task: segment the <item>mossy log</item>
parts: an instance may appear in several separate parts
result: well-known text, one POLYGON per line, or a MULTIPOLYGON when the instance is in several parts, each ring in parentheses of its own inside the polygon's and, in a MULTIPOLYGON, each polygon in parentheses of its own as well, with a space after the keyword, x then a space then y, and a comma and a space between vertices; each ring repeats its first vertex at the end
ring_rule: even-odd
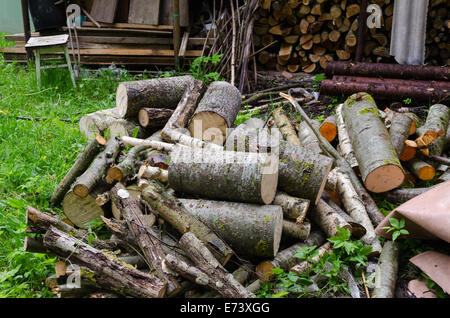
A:
POLYGON ((202 140, 212 142, 219 145, 223 145, 226 139, 227 133, 227 128, 233 127, 232 126, 241 106, 241 95, 239 91, 235 86, 223 81, 216 81, 209 85, 194 114, 190 120, 189 129, 192 137, 202 140))
POLYGON ((108 109, 101 110, 85 115, 80 119, 79 124, 79 129, 81 133, 85 135, 89 139, 93 139, 97 135, 103 135, 106 129, 114 122, 120 119, 119 115, 116 108, 108 109))
POLYGON ((281 207, 276 205, 260 205, 243 203, 220 201, 204 200, 178 199, 191 214, 195 216, 205 223, 217 233, 222 238, 240 255, 263 257, 274 257, 278 251, 283 227, 283 215, 281 207))
POLYGON ((412 119, 404 114, 395 112, 395 113, 391 111, 392 115, 391 124, 389 129, 389 133, 395 150, 398 157, 401 157, 405 146, 405 142, 408 138, 410 134, 411 128, 413 121, 412 119))
POLYGON ((313 153, 304 147, 301 147, 288 142, 282 141, 279 148, 279 177, 278 181, 280 189, 292 196, 310 200, 314 205, 319 201, 327 180, 327 177, 334 160, 328 157, 313 153))
POLYGON ((436 172, 434 167, 430 164, 418 158, 413 158, 413 159, 409 161, 406 163, 408 168, 415 176, 421 180, 425 181, 432 180, 435 176, 436 172))
POLYGON ((193 233, 187 232, 180 238, 179 245, 196 265, 196 267, 190 266, 181 260, 176 258, 171 254, 167 255, 164 263, 169 268, 195 283, 199 285, 211 288, 221 295, 226 298, 254 298, 255 296, 249 292, 223 267, 206 247, 203 242, 196 237, 193 233))
POLYGON ((141 198, 150 205, 153 211, 157 211, 158 215, 173 226, 179 233, 192 232, 210 248, 212 252, 222 265, 226 264, 232 255, 232 251, 224 241, 220 238, 205 224, 189 212, 179 200, 163 190, 162 187, 155 182, 149 182, 148 186, 142 191, 141 198))
POLYGON ((295 131, 295 130, 291 124, 289 119, 285 113, 282 107, 279 107, 272 112, 272 115, 276 126, 280 131, 282 135, 287 142, 290 142, 299 146, 301 146, 302 145, 295 131))
POLYGON ((270 164, 274 165, 278 163, 273 157, 266 154, 223 151, 212 151, 193 148, 180 145, 176 145, 170 155, 171 159, 169 167, 169 184, 173 189, 182 193, 198 194, 210 199, 225 200, 241 202, 270 204, 274 199, 276 192, 278 176, 277 166, 271 168, 270 164))
POLYGON ((430 131, 437 132, 437 137, 428 147, 430 156, 437 155, 437 156, 441 155, 444 148, 446 142, 446 138, 447 128, 449 124, 450 120, 450 108, 445 105, 441 104, 435 104, 430 107, 425 124, 417 129, 417 134, 422 135, 430 131))
POLYGON ((353 95, 347 99, 342 109, 343 118, 357 159, 363 180, 367 190, 377 193, 385 192, 401 186, 404 180, 404 173, 388 132, 384 124, 379 117, 378 113, 378 109, 372 97, 366 93, 359 93, 353 95))
POLYGON ((356 159, 347 129, 345 125, 342 113, 343 104, 340 104, 336 109, 336 121, 338 133, 339 144, 339 148, 340 152, 344 158, 349 164, 355 172, 359 173, 359 168, 358 163, 356 159))
POLYGON ((303 241, 307 239, 309 237, 311 229, 311 224, 308 220, 304 220, 302 223, 298 223, 293 221, 285 220, 283 220, 282 225, 282 233, 284 237, 288 237, 303 241))
POLYGON ((75 162, 67 173, 57 186, 54 191, 50 200, 53 205, 59 205, 66 194, 77 177, 84 173, 94 159, 101 151, 104 147, 106 143, 105 139, 98 134, 93 140, 91 140, 81 153, 78 156, 75 162))
POLYGON ((381 251, 381 245, 375 233, 374 224, 377 225, 385 218, 381 213, 381 211, 379 216, 371 214, 373 217, 369 217, 368 211, 354 188, 348 175, 341 171, 338 171, 338 178, 337 189, 346 211, 354 221, 362 225, 366 230, 366 234, 360 239, 364 244, 372 246, 372 254, 377 256, 381 251))
MULTIPOLYGON (((323 152, 320 146, 320 144, 317 138, 309 127, 306 122, 302 121, 299 125, 298 134, 299 139, 303 147, 304 147, 312 152, 312 153, 317 154, 323 154, 323 152)), ((320 124, 319 122, 314 120, 313 123, 315 128, 319 129, 320 128, 320 124)))
POLYGON ((398 265, 399 248, 398 243, 390 241, 386 241, 383 247, 378 263, 375 279, 375 288, 373 291, 373 298, 394 298, 395 288, 397 279, 398 265))
POLYGON ((283 250, 278 252, 278 253, 273 260, 264 261, 257 265, 256 269, 256 273, 261 280, 268 280, 272 273, 272 269, 277 267, 282 269, 287 270, 294 266, 299 260, 293 256, 297 253, 297 250, 303 247, 316 245, 317 246, 323 244, 325 238, 323 234, 319 231, 312 231, 307 239, 303 242, 297 243, 283 250))
POLYGON ((92 163, 88 169, 80 176, 78 177, 73 185, 73 193, 81 198, 85 198, 91 191, 95 185, 99 183, 102 180, 106 173, 106 169, 114 162, 119 153, 121 149, 121 143, 116 138, 111 138, 107 143, 103 152, 100 153, 92 163))
POLYGON ((277 193, 273 202, 274 205, 279 205, 282 209, 284 217, 288 219, 294 220, 298 223, 302 223, 305 218, 310 206, 310 200, 294 197, 282 192, 277 192, 277 193))
POLYGON ((167 283, 166 293, 170 296, 175 294, 180 291, 181 286, 178 280, 171 275, 165 272, 162 265, 166 255, 163 250, 157 235, 148 224, 141 209, 141 205, 139 201, 135 199, 121 183, 118 183, 110 190, 112 201, 118 208, 121 212, 123 218, 126 222, 131 232, 135 238, 136 242, 143 254, 143 256, 151 266, 161 280, 167 283))
POLYGON ((149 128, 163 128, 169 119, 172 115, 174 111, 170 109, 150 108, 145 107, 140 109, 138 116, 139 123, 142 127, 149 128))
POLYGON ((328 116, 320 125, 319 130, 322 136, 329 142, 331 142, 336 138, 337 134, 337 128, 336 117, 334 116, 328 116))
POLYGON ((136 174, 137 170, 137 164, 140 160, 143 152, 149 148, 149 145, 140 145, 132 148, 126 155, 122 161, 118 164, 108 169, 107 174, 108 177, 115 181, 120 181, 125 180, 130 177, 132 177, 136 174))
POLYGON ((352 227, 346 220, 343 216, 339 214, 336 210, 331 208, 322 198, 313 209, 310 215, 311 218, 320 228, 328 237, 334 237, 337 233, 337 227, 347 229, 351 231, 352 227))
POLYGON ((155 79, 127 82, 123 82, 118 85, 116 93, 116 102, 117 114, 122 118, 128 118, 137 117, 140 109, 144 107, 153 108, 175 109, 178 103, 181 99, 189 83, 195 79, 191 76, 179 76, 177 77, 161 78, 155 79))
POLYGON ((94 279, 102 287, 125 296, 131 296, 141 298, 159 298, 165 296, 166 285, 157 277, 140 271, 110 256, 99 250, 94 248, 83 242, 51 226, 44 236, 44 246, 57 256, 70 260, 73 264, 74 263, 88 268, 95 272, 94 279))

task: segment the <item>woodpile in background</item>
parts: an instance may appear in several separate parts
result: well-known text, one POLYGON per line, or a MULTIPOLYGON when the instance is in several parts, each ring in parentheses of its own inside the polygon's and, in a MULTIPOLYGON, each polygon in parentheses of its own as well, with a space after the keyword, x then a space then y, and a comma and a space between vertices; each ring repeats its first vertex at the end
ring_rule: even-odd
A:
MULTIPOLYGON (((329 61, 344 61, 354 59, 357 44, 358 18, 360 11, 360 1, 352 0, 260 0, 260 6, 256 12, 253 40, 258 57, 258 62, 266 69, 294 72, 301 71, 309 73, 322 71, 329 61)), ((426 47, 426 62, 435 65, 442 65, 449 64, 449 43, 448 39, 450 14, 447 1, 431 0, 429 7, 426 47)), ((382 12, 382 27, 366 30, 363 62, 384 62, 393 61, 389 55, 390 37, 392 27, 394 0, 378 0, 370 2, 380 5, 382 12)))

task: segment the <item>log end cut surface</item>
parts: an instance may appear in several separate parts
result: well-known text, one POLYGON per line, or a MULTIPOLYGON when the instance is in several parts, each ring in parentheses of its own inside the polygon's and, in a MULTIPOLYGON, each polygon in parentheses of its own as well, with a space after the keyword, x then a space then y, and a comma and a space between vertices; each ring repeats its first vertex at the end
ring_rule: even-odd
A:
POLYGON ((270 174, 264 174, 262 175, 261 186, 261 195, 262 201, 266 204, 271 204, 273 201, 275 197, 277 191, 278 179, 278 173, 272 173, 270 174))
POLYGON ((203 112, 200 112, 194 115, 189 125, 189 129, 193 137, 209 142, 221 145, 225 142, 226 136, 226 131, 228 127, 227 123, 224 118, 217 114, 217 113, 207 111, 203 112))
POLYGON ((122 83, 121 82, 118 86, 116 93, 116 105, 119 117, 123 118, 126 114, 126 111, 128 103, 128 98, 126 86, 122 83))
POLYGON ((379 193, 386 192, 401 186, 403 184, 405 176, 403 170, 399 166, 391 164, 387 164, 379 167, 369 173, 365 181, 365 185, 368 190, 372 192, 379 193))

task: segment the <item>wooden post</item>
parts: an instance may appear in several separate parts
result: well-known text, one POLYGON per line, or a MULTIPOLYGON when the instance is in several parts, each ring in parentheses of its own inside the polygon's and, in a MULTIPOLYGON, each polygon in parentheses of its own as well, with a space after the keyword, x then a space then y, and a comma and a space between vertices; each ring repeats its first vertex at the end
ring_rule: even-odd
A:
MULTIPOLYGON (((24 30, 25 40, 26 44, 31 36, 30 26, 30 22, 28 4, 28 0, 21 0, 22 13, 24 30)), ((27 59, 28 60, 32 59, 32 50, 26 47, 27 59)))
POLYGON ((364 47, 364 37, 367 26, 366 25, 367 11, 366 13, 368 1, 366 0, 362 0, 361 3, 359 16, 358 25, 357 44, 355 60, 360 63, 362 60, 363 51, 364 47))
POLYGON ((174 49, 175 65, 178 69, 179 65, 179 60, 180 40, 180 33, 181 35, 180 26, 179 5, 179 0, 174 0, 172 1, 173 7, 173 37, 174 49))

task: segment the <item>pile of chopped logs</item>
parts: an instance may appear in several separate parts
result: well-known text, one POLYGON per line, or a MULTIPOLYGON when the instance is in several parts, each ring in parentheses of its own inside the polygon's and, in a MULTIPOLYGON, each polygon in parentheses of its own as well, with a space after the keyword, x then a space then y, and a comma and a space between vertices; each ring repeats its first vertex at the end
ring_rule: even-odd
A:
POLYGON ((405 171, 400 160, 411 143, 418 152, 406 163, 411 172, 420 177, 429 173, 424 167, 433 167, 432 162, 449 162, 439 156, 449 145, 448 129, 449 109, 442 104, 431 107, 426 123, 417 130, 418 137, 410 141, 417 120, 412 116, 391 111, 380 112, 371 96, 365 93, 355 94, 336 110, 336 115, 320 123, 309 119, 295 98, 287 94, 279 94, 291 103, 304 119, 296 128, 282 108, 275 109, 267 122, 254 117, 230 131, 241 106, 241 96, 238 89, 226 82, 213 82, 209 86, 188 76, 119 83, 115 108, 86 115, 80 123, 80 130, 91 139, 54 191, 51 201, 54 206, 62 205, 65 218, 28 207, 25 251, 54 254, 60 258, 55 273, 45 283, 60 297, 251 297, 275 267, 302 273, 310 264, 300 262, 293 256, 300 247, 319 245, 321 254, 333 248, 325 239, 337 234, 337 227, 349 229, 353 237, 372 247, 372 256, 377 256, 384 250, 373 229, 385 218, 368 192, 383 193, 400 187, 405 181, 405 171), (92 235, 92 222, 98 219, 108 229, 109 237, 102 239, 92 235), (338 144, 337 151, 330 143, 338 144))
MULTIPOLYGON (((293 72, 301 71, 309 73, 325 69, 327 62, 335 60, 349 60, 354 57, 357 44, 358 22, 362 1, 349 0, 260 0, 260 6, 256 13, 253 40, 258 56, 258 61, 265 68, 293 72)), ((431 0, 429 6, 429 20, 427 26, 426 61, 435 65, 443 65, 448 64, 449 55, 448 30, 450 26, 448 22, 449 17, 448 2, 440 0, 431 0)), ((367 30, 364 40, 363 61, 369 62, 392 61, 389 53, 390 41, 390 33, 392 28, 394 0, 378 0, 369 2, 379 5, 382 11, 381 28, 372 28, 367 30)))

